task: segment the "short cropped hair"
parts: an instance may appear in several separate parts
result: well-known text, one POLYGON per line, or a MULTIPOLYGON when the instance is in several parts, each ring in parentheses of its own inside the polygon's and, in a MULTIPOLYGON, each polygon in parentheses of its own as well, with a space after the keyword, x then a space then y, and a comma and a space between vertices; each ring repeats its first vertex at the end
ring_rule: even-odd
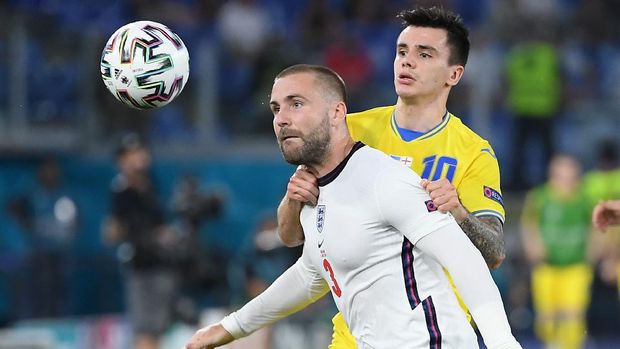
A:
POLYGON ((317 80, 326 87, 329 91, 334 94, 345 103, 347 99, 346 87, 342 78, 333 70, 324 66, 307 64, 299 64, 290 66, 281 71, 276 77, 276 80, 287 76, 299 73, 309 73, 314 74, 317 80))
POLYGON ((460 16, 437 6, 427 8, 418 8, 411 10, 403 10, 396 17, 401 19, 405 28, 410 26, 421 27, 439 28, 447 31, 448 46, 450 47, 450 54, 448 62, 451 66, 456 64, 465 66, 467 62, 470 47, 469 32, 460 16))

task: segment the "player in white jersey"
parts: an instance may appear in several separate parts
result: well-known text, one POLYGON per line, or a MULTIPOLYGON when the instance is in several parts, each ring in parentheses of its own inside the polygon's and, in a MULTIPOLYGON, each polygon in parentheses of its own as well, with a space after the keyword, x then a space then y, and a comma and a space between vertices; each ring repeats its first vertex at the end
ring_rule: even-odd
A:
POLYGON ((480 253, 462 231, 451 215, 439 212, 428 194, 420 184, 420 177, 383 153, 355 141, 350 137, 345 120, 346 112, 344 83, 336 73, 324 67, 305 65, 288 67, 277 76, 273 86, 270 105, 274 114, 274 128, 284 157, 289 163, 306 165, 319 178, 320 196, 316 206, 304 206, 300 219, 306 235, 302 257, 262 294, 218 323, 199 330, 187 344, 188 349, 214 348, 246 335, 305 307, 330 291, 360 349, 425 348, 478 348, 476 336, 459 306, 442 268, 448 270, 475 320, 488 348, 522 348, 511 333, 499 292, 480 253))

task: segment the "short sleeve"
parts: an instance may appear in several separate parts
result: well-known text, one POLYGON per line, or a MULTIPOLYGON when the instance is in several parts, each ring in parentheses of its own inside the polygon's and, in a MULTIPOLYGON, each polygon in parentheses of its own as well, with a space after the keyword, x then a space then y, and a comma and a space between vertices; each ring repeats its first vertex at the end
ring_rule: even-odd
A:
POLYGON ((461 202, 464 207, 476 217, 489 216, 495 216, 503 222, 505 221, 505 212, 503 204, 503 198, 500 187, 500 173, 498 161, 492 149, 487 142, 481 144, 480 151, 467 169, 460 183, 457 184, 457 191, 461 202))

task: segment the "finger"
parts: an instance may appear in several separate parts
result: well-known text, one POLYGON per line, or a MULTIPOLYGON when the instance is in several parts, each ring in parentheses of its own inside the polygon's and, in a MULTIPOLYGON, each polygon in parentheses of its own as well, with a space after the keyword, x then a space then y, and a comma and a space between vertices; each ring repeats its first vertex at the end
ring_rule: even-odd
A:
POLYGON ((444 213, 446 212, 450 212, 455 209, 459 207, 460 204, 459 203, 454 201, 455 200, 450 200, 443 203, 439 204, 436 203, 436 205, 440 211, 444 213))
POLYGON ((312 194, 311 192, 303 190, 299 190, 290 195, 289 194, 289 198, 303 203, 311 203, 312 205, 316 205, 317 200, 318 202, 318 197, 312 194))
POLYGON ((300 197, 304 199, 303 201, 314 201, 318 200, 319 192, 318 187, 300 185, 294 182, 287 185, 287 191, 289 198, 299 201, 300 197))
POLYGON ((295 190, 299 189, 315 193, 318 197, 319 192, 318 187, 310 183, 296 179, 292 178, 289 182, 288 187, 287 185, 287 190, 295 191, 295 190))
POLYGON ((429 192, 429 196, 434 200, 443 198, 444 202, 452 199, 458 198, 456 191, 449 190, 445 188, 440 188, 429 192))
POLYGON ((443 204, 441 205, 437 205, 437 209, 442 213, 446 213, 450 212, 452 208, 451 208, 449 204, 443 204))
POLYGON ((609 210, 613 211, 617 213, 620 213, 620 200, 609 200, 611 201, 606 201, 601 204, 603 207, 609 210))
POLYGON ((428 191, 434 191, 440 188, 440 184, 439 186, 436 182, 428 181, 427 180, 427 184, 425 189, 428 191))
POLYGON ((448 191, 455 190, 455 187, 448 181, 444 179, 441 180, 433 181, 429 183, 426 189, 429 191, 433 191, 442 190, 448 191))
POLYGON ((426 179, 422 179, 420 182, 420 186, 421 185, 423 189, 427 189, 427 187, 429 183, 430 182, 426 179))
POLYGON ((597 204, 593 210, 592 215, 592 224, 595 226, 597 226, 598 222, 600 219, 601 212, 602 208, 600 204, 597 204))
POLYGON ((299 201, 299 197, 300 195, 304 198, 303 202, 307 202, 305 201, 316 203, 320 192, 318 186, 310 184, 311 183, 295 180, 297 179, 291 179, 287 187, 288 197, 299 201))
POLYGON ((442 179, 435 180, 430 182, 430 184, 433 188, 437 188, 451 186, 453 185, 445 178, 440 178, 442 179))
POLYGON ((318 185, 316 181, 312 182, 304 180, 299 180, 298 178, 294 178, 290 180, 290 184, 311 192, 318 197, 319 193, 319 190, 318 185))
POLYGON ((293 175, 293 177, 298 177, 305 180, 313 182, 316 182, 317 180, 316 176, 312 173, 307 170, 302 169, 298 169, 293 175))
POLYGON ((289 185, 300 187, 305 189, 306 190, 315 192, 317 196, 319 192, 318 188, 318 184, 316 180, 316 179, 303 178, 298 176, 294 176, 289 179, 289 185))

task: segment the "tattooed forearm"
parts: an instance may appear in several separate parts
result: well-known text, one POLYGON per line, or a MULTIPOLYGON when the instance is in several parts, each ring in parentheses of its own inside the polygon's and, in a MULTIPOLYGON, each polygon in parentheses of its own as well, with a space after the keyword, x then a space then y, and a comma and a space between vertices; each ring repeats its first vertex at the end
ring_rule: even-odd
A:
POLYGON ((470 213, 466 219, 459 224, 465 233, 473 243, 480 251, 490 269, 494 269, 499 267, 505 258, 505 248, 503 236, 503 226, 499 219, 495 217, 483 217, 477 218, 470 213))

